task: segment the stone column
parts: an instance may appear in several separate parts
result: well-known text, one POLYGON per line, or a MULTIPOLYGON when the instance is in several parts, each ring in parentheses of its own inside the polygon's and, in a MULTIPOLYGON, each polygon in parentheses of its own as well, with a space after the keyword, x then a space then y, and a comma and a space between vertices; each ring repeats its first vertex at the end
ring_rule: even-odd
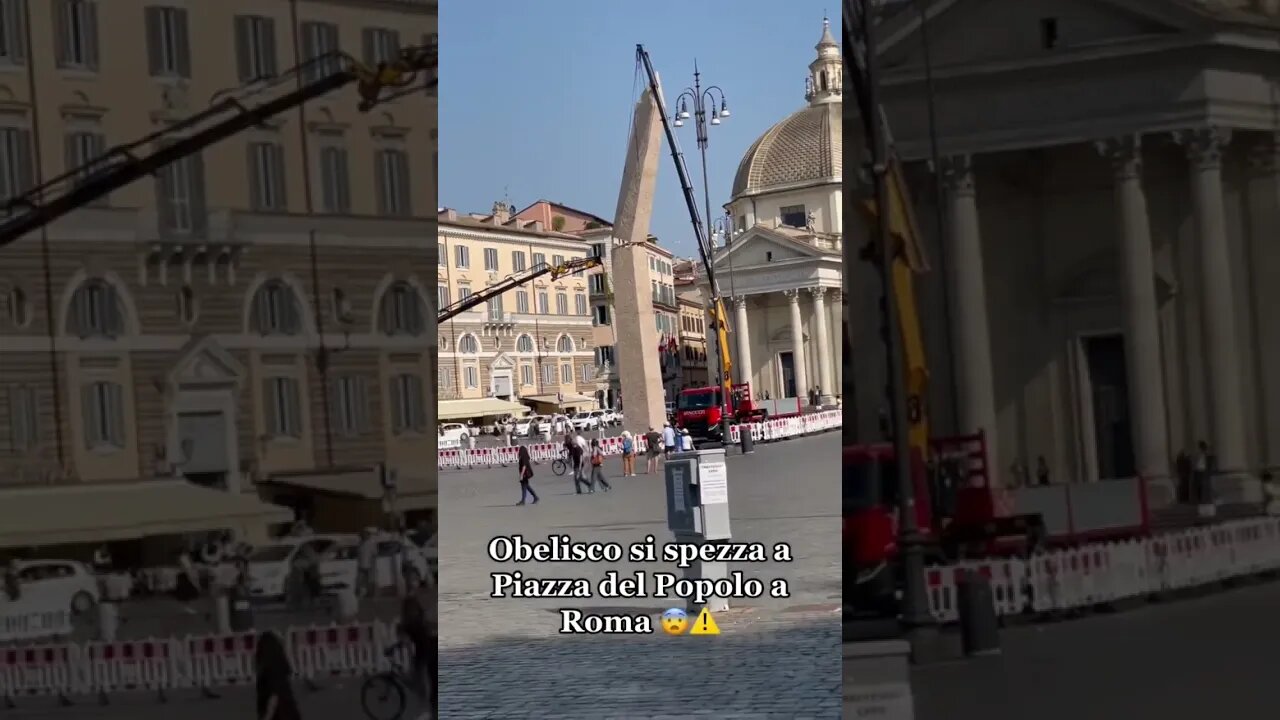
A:
POLYGON ((809 288, 812 298, 816 340, 816 350, 818 361, 819 388, 821 392, 820 403, 824 405, 834 404, 834 386, 830 338, 828 324, 829 320, 825 302, 826 287, 809 288))
POLYGON ((1273 135, 1269 141, 1250 149, 1251 181, 1260 184, 1266 203, 1251 202, 1252 213, 1246 262, 1251 279, 1250 319, 1257 356, 1253 358, 1257 398, 1256 411, 1261 464, 1265 467, 1280 466, 1280 330, 1270 317, 1271 309, 1280 305, 1280 290, 1270 278, 1280 277, 1280 250, 1272 239, 1280 235, 1280 135, 1273 135))
MULTIPOLYGON (((1175 138, 1186 147, 1190 165, 1201 274, 1202 307, 1201 324, 1203 345, 1207 353, 1206 368, 1213 451, 1221 474, 1236 480, 1246 476, 1246 465, 1240 375, 1242 368, 1239 355, 1222 182, 1222 151, 1230 139, 1229 131, 1212 127, 1176 133, 1175 138)), ((1239 482, 1227 482, 1246 494, 1252 494, 1239 482)))
MULTIPOLYGON (((832 360, 838 358, 840 362, 833 366, 833 380, 834 384, 832 390, 835 394, 842 397, 846 394, 843 388, 844 378, 843 374, 844 360, 844 349, 843 336, 845 329, 840 321, 831 317, 831 312, 826 320, 830 323, 830 337, 840 339, 840 345, 832 360)), ((833 290, 831 306, 840 310, 839 316, 843 318, 843 292, 839 290, 833 290)))
POLYGON ((783 292, 789 300, 794 374, 797 395, 801 400, 802 407, 807 401, 807 395, 809 390, 804 345, 804 338, 802 318, 799 304, 800 292, 797 288, 783 292))
MULTIPOLYGON (((748 315, 746 303, 747 299, 746 295, 738 295, 733 298, 736 314, 736 321, 735 332, 737 344, 736 382, 751 384, 753 367, 751 357, 748 315)), ((753 385, 751 389, 754 398, 759 391, 753 385)))
POLYGON ((1115 176, 1122 275, 1120 284, 1125 324, 1125 351, 1129 393, 1131 428, 1138 474, 1150 483, 1157 483, 1169 491, 1169 457, 1163 377, 1160 348, 1160 329, 1156 296, 1153 253, 1145 192, 1142 181, 1141 138, 1135 135, 1096 142, 1097 150, 1112 161, 1115 176))
POLYGON ((963 433, 985 432, 988 448, 988 465, 993 474, 992 484, 1000 484, 994 474, 1005 466, 997 450, 997 425, 987 303, 985 292, 984 264, 972 161, 970 155, 947 157, 944 162, 952 253, 948 264, 951 277, 952 331, 957 377, 959 431, 963 433))

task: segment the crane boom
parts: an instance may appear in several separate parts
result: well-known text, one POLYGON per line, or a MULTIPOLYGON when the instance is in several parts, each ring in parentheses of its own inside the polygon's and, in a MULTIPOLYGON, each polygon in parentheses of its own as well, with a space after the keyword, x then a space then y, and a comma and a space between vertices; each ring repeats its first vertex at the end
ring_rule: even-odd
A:
POLYGON ((438 311, 438 322, 444 322, 497 296, 549 273, 552 281, 569 274, 598 266, 603 262, 600 257, 590 256, 581 258, 572 258, 558 265, 542 263, 528 270, 510 275, 497 283, 459 300, 438 311))
POLYGON ((433 45, 403 48, 395 60, 370 68, 339 52, 320 56, 271 80, 260 80, 243 87, 238 95, 217 99, 203 111, 131 143, 111 148, 102 156, 69 171, 0 204, 0 209, 12 216, 0 225, 0 248, 9 243, 162 168, 302 104, 353 83, 358 83, 361 113, 399 96, 436 86, 437 47, 433 45), (253 97, 286 83, 293 84, 307 67, 325 67, 336 60, 341 68, 314 81, 298 84, 295 90, 253 105, 253 97), (430 73, 422 86, 413 85, 418 73, 430 73))
POLYGON ((711 295, 711 302, 707 312, 712 316, 712 325, 715 331, 721 366, 721 396, 726 411, 723 416, 727 418, 733 383, 732 378, 732 363, 728 340, 728 317, 715 275, 712 259, 713 251, 697 208, 696 200, 685 162, 667 113, 660 85, 649 56, 643 45, 637 44, 636 49, 637 60, 643 65, 648 79, 649 88, 654 98, 679 179, 693 228, 701 262, 706 274, 711 295))

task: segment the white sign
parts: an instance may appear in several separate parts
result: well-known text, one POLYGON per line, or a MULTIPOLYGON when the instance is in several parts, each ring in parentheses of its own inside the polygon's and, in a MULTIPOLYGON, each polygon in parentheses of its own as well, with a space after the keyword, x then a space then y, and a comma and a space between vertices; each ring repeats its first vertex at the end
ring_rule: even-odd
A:
POLYGON ((722 462, 699 465, 699 476, 700 498, 702 505, 721 504, 728 504, 727 481, 727 472, 726 465, 722 462))
POLYGON ((889 684, 846 686, 844 694, 845 718, 873 718, 877 720, 913 720, 914 716, 913 702, 910 687, 905 683, 889 683, 889 684))

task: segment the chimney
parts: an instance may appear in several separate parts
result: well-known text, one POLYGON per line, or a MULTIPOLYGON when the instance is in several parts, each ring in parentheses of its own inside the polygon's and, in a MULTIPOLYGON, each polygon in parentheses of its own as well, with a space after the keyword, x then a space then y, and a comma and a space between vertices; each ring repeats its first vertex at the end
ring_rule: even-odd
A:
POLYGON ((531 224, 532 230, 540 233, 545 231, 543 222, 540 220, 534 220, 531 224))
POLYGON ((455 208, 445 208, 442 213, 437 214, 447 221, 454 221, 458 220, 458 214, 455 208))
POLYGON ((510 207, 505 201, 498 201, 494 203, 492 210, 493 224, 501 226, 506 224, 511 218, 510 207))

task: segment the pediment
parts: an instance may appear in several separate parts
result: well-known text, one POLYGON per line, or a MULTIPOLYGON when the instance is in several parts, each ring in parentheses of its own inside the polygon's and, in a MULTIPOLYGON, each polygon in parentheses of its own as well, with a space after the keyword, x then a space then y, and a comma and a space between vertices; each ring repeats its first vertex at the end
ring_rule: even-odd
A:
POLYGON ((172 386, 217 385, 238 384, 245 375, 245 367, 209 335, 191 340, 180 352, 179 357, 169 373, 169 381, 172 386))
POLYGON ((773 230, 763 226, 757 226, 746 231, 727 248, 723 248, 717 252, 715 263, 716 268, 761 266, 779 262, 821 258, 824 253, 801 240, 791 238, 782 231, 773 230))
POLYGON ((491 364, 491 368, 510 368, 514 367, 514 363, 510 356, 507 353, 503 352, 496 357, 491 364))
MULTIPOLYGON (((1056 296, 1058 301, 1083 301, 1107 298, 1119 298, 1121 291, 1118 252, 1103 252, 1095 255, 1067 275, 1056 296)), ((1162 305, 1174 295, 1176 289, 1173 281, 1165 277, 1163 273, 1157 270, 1154 274, 1153 282, 1158 305, 1162 305)))
MULTIPOLYGON (((932 0, 926 12, 930 21, 927 29, 929 60, 936 67, 1028 58, 1041 58, 1055 50, 1065 51, 1075 47, 1096 46, 1187 32, 1205 26, 1205 17, 1169 0, 932 0), (1045 32, 1054 32, 1057 44, 1051 49, 1045 47, 1045 32)), ((923 67, 924 51, 919 32, 921 15, 910 1, 888 21, 882 35, 881 49, 884 68, 923 67)))

